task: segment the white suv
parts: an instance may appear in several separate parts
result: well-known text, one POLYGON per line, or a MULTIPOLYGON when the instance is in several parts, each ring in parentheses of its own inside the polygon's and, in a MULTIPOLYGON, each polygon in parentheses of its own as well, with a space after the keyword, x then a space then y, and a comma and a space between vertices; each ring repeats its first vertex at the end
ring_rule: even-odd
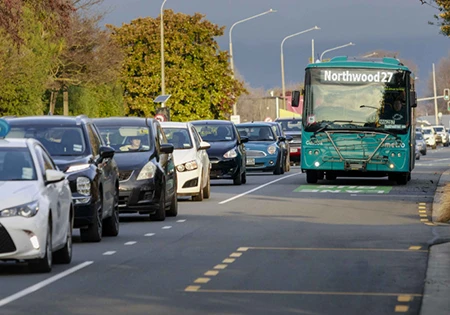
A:
POLYGON ((438 135, 439 135, 441 140, 437 139, 437 143, 442 143, 443 146, 448 147, 449 145, 449 136, 444 126, 440 125, 436 126, 433 126, 433 128, 438 135))
POLYGON ((427 145, 428 147, 429 145, 432 149, 436 149, 437 144, 436 143, 436 132, 435 132, 433 127, 429 126, 427 126, 422 128, 422 133, 427 145))

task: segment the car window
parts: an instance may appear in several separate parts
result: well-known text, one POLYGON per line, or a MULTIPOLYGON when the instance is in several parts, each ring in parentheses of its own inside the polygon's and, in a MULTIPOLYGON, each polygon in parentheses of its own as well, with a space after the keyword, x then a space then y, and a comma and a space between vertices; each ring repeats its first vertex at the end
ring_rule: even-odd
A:
POLYGON ((230 124, 195 124, 194 126, 204 141, 209 142, 232 141, 236 140, 235 135, 233 131, 233 126, 230 124))
POLYGON ((197 149, 199 146, 200 148, 200 142, 202 142, 202 140, 196 129, 192 126, 191 127, 191 131, 194 138, 194 143, 195 141, 197 149))
POLYGON ((97 132, 93 129, 92 125, 89 124, 85 127, 87 127, 89 139, 92 150, 92 154, 95 156, 99 155, 99 149, 101 145, 101 141, 98 136, 97 132))
POLYGON ((37 180, 36 169, 30 152, 28 148, 0 148, 0 181, 14 181, 33 180, 37 180))
POLYGON ((423 140, 423 138, 422 134, 416 134, 416 140, 423 140))
POLYGON ((295 119, 291 120, 283 120, 278 122, 281 124, 283 131, 301 131, 301 125, 302 121, 298 119, 295 119))
POLYGON ((43 175, 44 175, 46 170, 57 170, 57 168, 53 162, 51 158, 40 145, 36 145, 35 148, 38 159, 38 161, 42 170, 43 175))
POLYGON ((143 151, 150 151, 150 145, 149 128, 141 126, 130 126, 122 125, 120 126, 97 126, 100 132, 101 137, 106 144, 114 149, 118 153, 122 152, 143 151))
POLYGON ((168 142, 174 145, 174 149, 191 149, 193 146, 189 132, 187 128, 176 128, 164 127, 163 129, 168 142))
POLYGON ((81 156, 86 154, 86 146, 81 127, 63 126, 44 126, 41 125, 37 126, 13 126, 10 133, 7 136, 7 138, 33 138, 41 142, 51 156, 81 156))
POLYGON ((272 128, 273 127, 267 126, 241 126, 237 126, 238 131, 241 136, 245 136, 249 138, 249 141, 274 141, 276 137, 272 128))

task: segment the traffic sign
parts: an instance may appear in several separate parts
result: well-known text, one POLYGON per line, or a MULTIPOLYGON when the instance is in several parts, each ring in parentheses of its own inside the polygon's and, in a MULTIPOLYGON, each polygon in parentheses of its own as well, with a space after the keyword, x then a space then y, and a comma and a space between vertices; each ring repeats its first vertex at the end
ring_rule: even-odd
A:
POLYGON ((240 124, 240 115, 231 115, 230 120, 231 121, 235 124, 240 124))
POLYGON ((165 116, 162 114, 157 114, 156 116, 155 114, 155 119, 161 122, 164 122, 165 120, 165 116))
POLYGON ((155 117, 154 118, 161 122, 168 121, 170 121, 170 109, 167 107, 160 107, 156 109, 155 117))
POLYGON ((265 122, 272 122, 273 121, 271 117, 266 117, 264 121, 265 122))

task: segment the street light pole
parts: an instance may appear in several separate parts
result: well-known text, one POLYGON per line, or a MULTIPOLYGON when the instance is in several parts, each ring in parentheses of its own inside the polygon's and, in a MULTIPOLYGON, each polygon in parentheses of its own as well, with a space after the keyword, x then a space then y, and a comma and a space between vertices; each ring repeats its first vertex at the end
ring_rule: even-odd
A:
MULTIPOLYGON (((164 0, 161 6, 160 15, 160 29, 161 45, 160 49, 161 59, 161 95, 165 95, 165 62, 164 53, 165 55, 164 48, 164 29, 163 16, 164 4, 165 4, 167 0, 164 0)), ((161 107, 165 107, 165 102, 161 103, 161 107)))
MULTIPOLYGON (((238 24, 245 22, 264 15, 269 13, 273 13, 277 11, 272 9, 271 9, 269 10, 264 12, 250 17, 236 22, 232 25, 229 31, 229 46, 230 62, 230 66, 232 74, 232 78, 234 79, 235 78, 234 67, 234 63, 232 45, 232 31, 234 27, 238 24)), ((236 105, 234 102, 233 107, 233 115, 236 115, 237 110, 236 105)))
POLYGON ((281 43, 281 58, 280 56, 281 62, 281 66, 282 86, 282 92, 283 104, 283 108, 286 109, 285 87, 285 83, 284 64, 284 58, 283 47, 286 40, 295 36, 314 30, 319 30, 321 29, 317 26, 313 26, 315 27, 300 32, 289 35, 284 38, 281 43))
POLYGON ((433 62, 432 66, 433 74, 433 80, 434 98, 435 116, 435 124, 438 125, 439 125, 438 116, 438 110, 437 97, 436 86, 435 69, 435 65, 433 62))
POLYGON ((320 61, 322 61, 323 57, 324 54, 330 51, 336 50, 342 48, 349 46, 354 46, 355 44, 351 42, 350 43, 340 46, 336 47, 326 50, 322 53, 320 57, 320 61))

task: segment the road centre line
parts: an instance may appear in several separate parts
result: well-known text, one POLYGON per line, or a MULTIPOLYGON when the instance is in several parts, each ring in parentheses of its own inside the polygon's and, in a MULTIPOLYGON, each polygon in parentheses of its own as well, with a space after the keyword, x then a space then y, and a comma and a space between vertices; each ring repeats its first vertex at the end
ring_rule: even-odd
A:
POLYGON ((394 249, 372 248, 298 248, 276 247, 248 247, 249 249, 254 250, 281 250, 304 251, 363 251, 386 252, 428 252, 428 250, 406 249, 394 249))
POLYGON ((127 246, 133 245, 137 243, 136 241, 130 241, 123 244, 127 246))
POLYGON ((116 253, 116 251, 106 251, 108 252, 104 252, 103 255, 108 256, 108 255, 112 255, 116 253))
POLYGON ((39 290, 50 284, 71 274, 92 264, 94 261, 85 261, 85 262, 73 267, 58 274, 36 284, 29 287, 10 296, 0 300, 0 307, 1 307, 23 297, 39 290))
POLYGON ((148 233, 143 236, 151 237, 149 236, 153 236, 156 234, 154 233, 148 233))
POLYGON ((211 293, 220 293, 224 294, 228 293, 233 294, 261 294, 298 295, 319 295, 352 296, 358 296, 391 297, 397 297, 401 295, 408 295, 414 297, 421 297, 424 295, 417 293, 393 293, 371 292, 337 292, 329 291, 331 292, 321 291, 300 291, 266 290, 226 290, 200 289, 199 287, 189 286, 183 291, 188 292, 211 293))
POLYGON ((263 188, 274 183, 288 178, 302 174, 303 173, 294 173, 296 174, 291 174, 275 180, 269 182, 265 184, 259 186, 246 192, 240 194, 230 198, 223 201, 219 202, 220 205, 223 204, 227 203, 234 200, 244 196, 258 190, 263 188))

